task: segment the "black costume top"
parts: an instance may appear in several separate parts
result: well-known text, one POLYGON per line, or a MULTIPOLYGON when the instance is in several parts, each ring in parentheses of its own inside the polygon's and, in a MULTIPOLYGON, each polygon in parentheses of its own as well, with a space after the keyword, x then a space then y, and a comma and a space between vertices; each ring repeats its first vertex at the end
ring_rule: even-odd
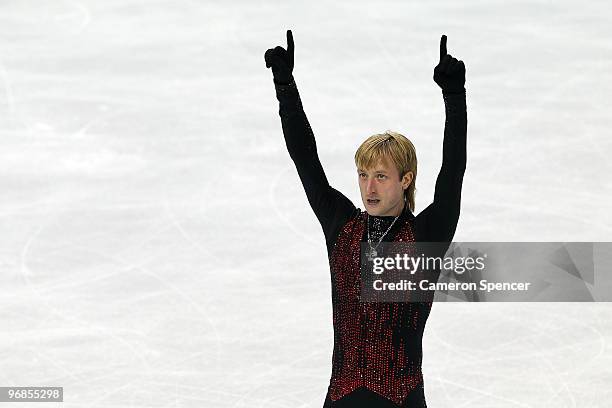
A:
MULTIPOLYGON (((283 132, 289 154, 295 164, 309 202, 322 227, 325 236, 330 263, 339 235, 347 236, 347 226, 359 219, 369 223, 371 238, 375 243, 394 220, 394 216, 370 216, 360 210, 344 195, 330 186, 318 157, 314 135, 305 114, 295 82, 286 85, 275 83, 283 132)), ((465 90, 461 93, 453 94, 443 92, 446 114, 444 134, 442 166, 436 182, 434 200, 429 206, 415 217, 406 205, 400 217, 382 241, 392 241, 399 233, 421 242, 451 242, 454 235, 459 216, 462 181, 466 165, 466 142, 467 126, 466 97, 465 90)), ((330 388, 325 404, 329 407, 350 406, 367 401, 368 408, 410 406, 418 400, 424 405, 422 380, 409 388, 415 390, 407 397, 400 392, 382 392, 383 386, 376 393, 365 386, 354 389, 356 385, 330 388)), ((411 358, 415 364, 417 372, 412 378, 420 378, 421 337, 431 304, 420 309, 417 304, 407 306, 402 313, 414 314, 414 322, 419 314, 418 324, 412 330, 399 333, 408 343, 411 358)), ((339 344, 338 324, 334 321, 335 341, 334 350, 335 358, 332 376, 337 375, 337 354, 345 355, 339 344)), ((343 308, 335 306, 339 301, 336 296, 332 296, 335 313, 343 308)), ((366 231, 360 228, 360 241, 367 241, 366 231)), ((383 311, 366 311, 377 314, 379 321, 383 311)), ((347 380, 345 384, 356 384, 347 380)))

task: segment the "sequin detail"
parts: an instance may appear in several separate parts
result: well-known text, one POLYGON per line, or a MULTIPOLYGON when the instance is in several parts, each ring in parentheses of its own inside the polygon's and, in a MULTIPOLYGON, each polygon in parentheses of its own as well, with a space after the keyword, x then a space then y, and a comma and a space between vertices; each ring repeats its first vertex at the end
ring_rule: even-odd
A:
MULTIPOLYGON (((332 373, 328 390, 331 400, 335 401, 360 387, 364 387, 400 405, 406 398, 410 392, 422 384, 423 378, 421 369, 422 355, 422 334, 433 302, 410 303, 406 302, 363 302, 359 300, 360 286, 355 284, 356 279, 360 279, 360 258, 361 242, 367 220, 367 213, 361 210, 358 215, 349 220, 342 228, 329 259, 332 282, 332 294, 334 337, 334 347, 332 361, 332 373)), ((404 219, 392 241, 415 242, 413 219, 404 219)))

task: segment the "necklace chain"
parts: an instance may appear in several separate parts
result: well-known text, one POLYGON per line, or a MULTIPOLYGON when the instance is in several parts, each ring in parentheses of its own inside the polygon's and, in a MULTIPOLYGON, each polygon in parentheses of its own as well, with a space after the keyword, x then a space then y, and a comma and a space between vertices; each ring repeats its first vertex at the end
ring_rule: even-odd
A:
POLYGON ((381 243, 386 234, 388 233, 395 223, 399 217, 400 215, 396 216, 393 221, 384 233, 383 233, 375 247, 372 247, 372 241, 370 237, 370 224, 369 220, 370 216, 368 214, 368 225, 367 229, 368 239, 368 244, 370 248, 370 253, 376 256, 376 250, 381 243))
MULTIPOLYGON (((403 211, 399 215, 395 217, 393 221, 384 233, 383 233, 375 247, 372 247, 372 241, 370 235, 370 216, 371 215, 367 214, 367 231, 368 245, 370 249, 369 254, 368 252, 368 257, 371 261, 373 257, 377 256, 377 252, 376 250, 381 243, 383 239, 386 235, 391 229, 397 220, 401 215, 403 211)), ((357 294, 359 300, 361 300, 361 294, 359 290, 357 294)), ((404 211, 406 207, 406 197, 404 197, 404 211)), ((355 282, 357 287, 360 281, 359 277, 355 282)))
MULTIPOLYGON (((373 257, 377 256, 377 252, 376 250, 381 243, 383 239, 386 235, 391 229, 397 220, 401 215, 396 216, 393 221, 384 233, 383 233, 375 247, 372 247, 372 241, 370 235, 370 217, 368 213, 367 222, 367 227, 368 245, 370 249, 368 252, 368 259, 371 261, 373 257)), ((355 288, 357 288, 361 279, 357 278, 355 282, 355 288)), ((357 297, 361 300, 361 294, 358 289, 357 297)))

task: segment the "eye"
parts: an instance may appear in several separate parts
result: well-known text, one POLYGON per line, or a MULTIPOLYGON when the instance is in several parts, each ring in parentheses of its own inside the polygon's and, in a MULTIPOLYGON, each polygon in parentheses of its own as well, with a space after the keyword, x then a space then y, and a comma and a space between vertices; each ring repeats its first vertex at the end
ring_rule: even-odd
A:
POLYGON ((359 174, 360 177, 365 177, 365 173, 362 172, 360 173, 359 174))
POLYGON ((380 178, 378 179, 384 179, 388 176, 381 174, 376 175, 380 178))

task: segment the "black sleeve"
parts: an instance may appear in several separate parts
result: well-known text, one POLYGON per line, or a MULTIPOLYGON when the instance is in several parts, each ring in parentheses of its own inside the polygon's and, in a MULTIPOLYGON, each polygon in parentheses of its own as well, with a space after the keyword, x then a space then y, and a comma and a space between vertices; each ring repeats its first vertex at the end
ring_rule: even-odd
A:
POLYGON ((462 182, 466 167, 466 146, 467 126, 466 95, 464 89, 463 93, 443 93, 446 117, 444 133, 442 166, 437 179, 435 187, 434 201, 416 217, 417 226, 422 235, 424 241, 435 242, 451 242, 455 233, 459 217, 462 182))
POLYGON ((328 248, 334 243, 341 228, 354 212, 356 208, 348 198, 338 191, 330 186, 327 179, 317 153, 315 138, 303 108, 297 87, 294 80, 288 85, 279 84, 275 82, 276 96, 279 102, 279 114, 281 118, 282 128, 288 152, 295 165, 310 205, 319 221, 323 230, 328 248))

